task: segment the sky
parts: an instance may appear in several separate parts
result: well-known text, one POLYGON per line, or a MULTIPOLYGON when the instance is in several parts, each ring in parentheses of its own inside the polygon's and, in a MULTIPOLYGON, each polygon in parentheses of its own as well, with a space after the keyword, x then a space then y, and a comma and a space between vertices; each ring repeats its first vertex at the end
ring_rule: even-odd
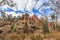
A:
POLYGON ((42 15, 43 13, 44 14, 45 12, 48 17, 53 11, 51 9, 51 4, 50 6, 51 1, 49 0, 13 0, 14 4, 15 3, 17 4, 13 7, 11 7, 6 4, 2 6, 0 6, 0 10, 6 11, 4 12, 9 15, 10 14, 12 14, 14 16, 23 15, 21 14, 28 13, 31 17, 34 13, 39 19, 42 15), (46 5, 45 3, 50 3, 46 5), (42 13, 42 14, 41 14, 41 13, 42 13))

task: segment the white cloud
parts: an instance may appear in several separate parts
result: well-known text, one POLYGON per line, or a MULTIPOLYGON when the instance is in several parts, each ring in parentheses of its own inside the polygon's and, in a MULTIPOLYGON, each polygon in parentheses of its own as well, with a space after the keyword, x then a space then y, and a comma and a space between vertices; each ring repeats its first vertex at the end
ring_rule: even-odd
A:
POLYGON ((26 10, 31 11, 32 11, 32 9, 34 6, 36 2, 35 0, 29 0, 27 1, 26 10))
POLYGON ((36 17, 38 17, 40 20, 41 16, 42 15, 40 15, 36 17))
POLYGON ((42 0, 39 0, 36 5, 35 8, 38 9, 42 4, 43 3, 42 0))
POLYGON ((26 2, 28 1, 26 0, 14 0, 14 3, 15 1, 19 10, 24 10, 26 2))
POLYGON ((34 15, 34 13, 28 13, 30 17, 34 15))
POLYGON ((58 19, 57 22, 58 25, 60 25, 60 19, 58 19))
POLYGON ((58 22, 60 22, 60 19, 58 19, 58 22))
POLYGON ((9 6, 7 5, 2 5, 4 6, 0 6, 1 11, 2 10, 7 8, 9 6))
POLYGON ((7 7, 12 9, 16 11, 16 7, 10 7, 7 5, 2 5, 4 6, 0 6, 1 11, 2 10, 7 9, 7 7))
POLYGON ((20 15, 21 16, 23 15, 21 14, 17 14, 14 12, 4 12, 8 15, 12 14, 13 18, 15 15, 16 17, 20 15))

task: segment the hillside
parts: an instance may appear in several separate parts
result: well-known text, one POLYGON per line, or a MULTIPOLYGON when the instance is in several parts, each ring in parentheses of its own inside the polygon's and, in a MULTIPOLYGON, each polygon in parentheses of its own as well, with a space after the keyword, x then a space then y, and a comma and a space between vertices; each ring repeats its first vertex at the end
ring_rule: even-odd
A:
POLYGON ((0 19, 0 40, 60 40, 60 34, 59 36, 60 31, 59 33, 60 29, 60 25, 57 25, 56 29, 55 27, 55 23, 54 26, 52 26, 53 24, 50 22, 46 22, 46 21, 43 17, 39 19, 36 15, 34 15, 31 17, 26 13, 21 16, 16 17, 12 17, 12 15, 8 15, 6 18, 6 16, 2 16, 3 19, 0 19), (57 37, 56 38, 56 36, 57 36, 57 37))

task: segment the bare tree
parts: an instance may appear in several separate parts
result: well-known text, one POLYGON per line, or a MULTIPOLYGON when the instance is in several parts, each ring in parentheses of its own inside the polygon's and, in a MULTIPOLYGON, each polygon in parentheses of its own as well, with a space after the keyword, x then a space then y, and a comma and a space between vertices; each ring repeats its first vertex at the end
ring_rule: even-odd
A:
POLYGON ((55 13, 51 14, 52 23, 52 27, 54 31, 55 29, 54 21, 55 19, 55 14, 53 14, 55 13))
MULTIPOLYGON (((0 2, 0 6, 2 6, 6 4, 11 7, 14 7, 15 5, 15 3, 11 0, 3 0, 0 2)), ((4 20, 5 18, 6 20, 6 15, 5 11, 0 9, 0 13, 2 14, 4 20)), ((11 15, 8 15, 9 18, 11 18, 11 15)))
POLYGON ((6 18, 5 12, 3 11, 1 11, 2 17, 4 21, 6 18))
POLYGON ((2 0, 0 3, 0 5, 4 2, 6 1, 4 0, 2 0))
POLYGON ((55 30, 56 30, 58 18, 58 14, 60 9, 60 1, 58 0, 50 0, 52 1, 52 5, 51 5, 54 12, 53 13, 55 16, 55 30))
POLYGON ((17 4, 15 3, 11 0, 2 0, 0 3, 0 5, 5 5, 6 4, 11 7, 13 7, 17 4))

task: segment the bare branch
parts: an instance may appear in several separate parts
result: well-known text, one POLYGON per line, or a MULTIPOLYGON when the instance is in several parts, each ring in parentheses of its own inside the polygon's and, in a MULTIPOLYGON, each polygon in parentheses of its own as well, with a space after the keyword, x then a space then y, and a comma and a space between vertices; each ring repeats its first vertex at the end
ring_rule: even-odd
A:
POLYGON ((3 0, 0 4, 1 5, 5 0, 3 0))

